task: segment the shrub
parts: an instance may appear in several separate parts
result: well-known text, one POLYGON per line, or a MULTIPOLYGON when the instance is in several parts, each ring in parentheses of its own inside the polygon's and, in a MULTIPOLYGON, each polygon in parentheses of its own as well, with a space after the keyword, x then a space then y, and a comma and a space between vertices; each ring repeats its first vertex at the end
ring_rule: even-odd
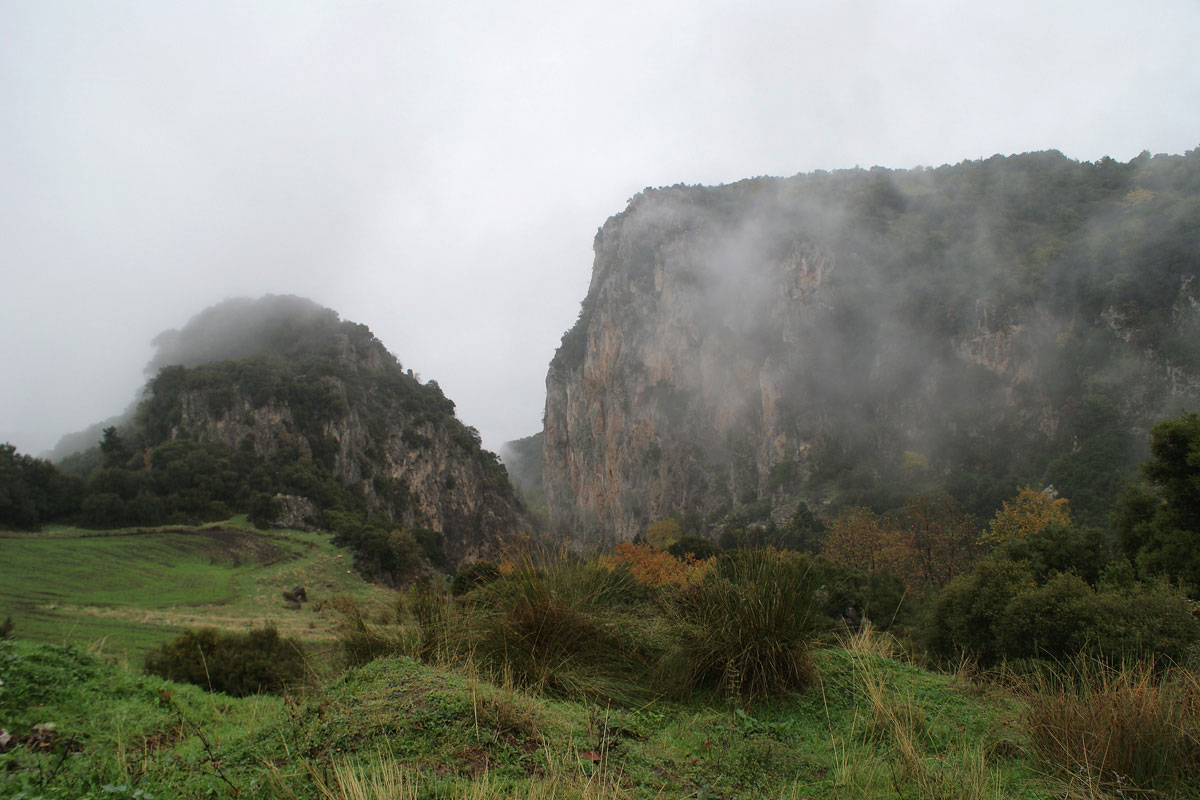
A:
POLYGON ((683 536, 667 548, 668 554, 684 560, 689 555, 698 560, 705 560, 717 554, 718 550, 715 544, 703 538, 696 536, 683 536))
POLYGON ((1175 663, 1182 663, 1195 654, 1200 638, 1200 623, 1193 610, 1195 605, 1181 588, 1172 585, 1164 578, 1153 578, 1143 581, 1131 581, 1123 584, 1113 580, 1110 573, 1102 577, 1095 596, 1097 627, 1094 637, 1094 652, 1112 661, 1131 658, 1152 657, 1167 659, 1175 663))
POLYGON ((1015 595, 1007 604, 994 626, 999 652, 1008 657, 1031 657, 1042 656, 1059 659, 1083 652, 1094 639, 1098 624, 1095 594, 1085 581, 1075 575, 1059 573, 1044 585, 1015 595))
POLYGON ((881 630, 889 630, 894 627, 910 624, 916 604, 915 599, 909 596, 902 580, 888 572, 867 573, 823 557, 802 555, 798 559, 807 559, 814 579, 821 586, 816 596, 817 604, 825 615, 836 619, 842 616, 848 608, 855 608, 881 630))
POLYGON ((1099 529, 1057 524, 1051 524, 1026 536, 1012 538, 1003 542, 997 549, 1006 559, 1027 563, 1038 581, 1044 581, 1056 572, 1074 572, 1091 584, 1096 584, 1103 569, 1112 559, 1113 549, 1104 532, 1099 529))
POLYGON ((613 555, 606 561, 614 567, 627 570, 639 584, 646 587, 677 586, 688 586, 698 584, 710 570, 713 562, 709 560, 699 562, 695 556, 685 556, 681 558, 648 545, 625 542, 617 545, 613 555))
POLYGON ((1025 681, 1027 729, 1035 752, 1054 769, 1127 796, 1125 791, 1167 790, 1195 785, 1200 776, 1200 684, 1195 673, 1174 669, 1160 672, 1149 661, 1114 667, 1087 657, 1069 662, 1063 674, 1044 671, 1025 681))
POLYGON ((805 687, 815 678, 809 653, 811 645, 824 628, 822 616, 814 611, 815 583, 807 560, 769 550, 734 551, 722 557, 718 566, 700 584, 677 591, 668 604, 668 618, 673 645, 661 664, 663 676, 681 697, 702 686, 747 701, 805 687))
POLYGON ((361 666, 378 658, 397 655, 408 652, 412 647, 409 640, 386 628, 368 623, 362 608, 353 598, 342 595, 334 598, 332 602, 337 611, 341 613, 343 619, 338 636, 338 643, 349 666, 361 666))
POLYGON ((418 634, 415 651, 416 656, 427 662, 452 661, 457 654, 455 638, 463 639, 463 629, 455 613, 455 607, 439 586, 428 580, 419 580, 406 593, 406 603, 417 625, 418 634))
POLYGON ((242 696, 263 692, 280 692, 288 686, 299 682, 304 675, 304 658, 297 641, 281 638, 273 625, 243 633, 224 633, 210 628, 188 631, 149 654, 146 660, 146 671, 166 679, 187 682, 235 696, 242 696))
POLYGON ((951 580, 929 606, 929 615, 925 627, 926 644, 934 654, 953 659, 966 652, 983 664, 995 664, 1004 654, 995 629, 1009 603, 1019 594, 1034 588, 1033 576, 1025 565, 1002 559, 990 559, 980 562, 972 572, 951 580))
POLYGON ((986 665, 1008 658, 1047 657, 1061 660, 1083 652, 1111 663, 1146 657, 1166 658, 1176 662, 1184 661, 1200 641, 1200 626, 1183 591, 1160 579, 1143 582, 1134 581, 1131 568, 1106 570, 1095 590, 1075 574, 1057 573, 1039 587, 1027 566, 1002 559, 982 562, 973 573, 951 582, 933 604, 926 630, 930 650, 939 656, 953 658, 964 652, 986 665))

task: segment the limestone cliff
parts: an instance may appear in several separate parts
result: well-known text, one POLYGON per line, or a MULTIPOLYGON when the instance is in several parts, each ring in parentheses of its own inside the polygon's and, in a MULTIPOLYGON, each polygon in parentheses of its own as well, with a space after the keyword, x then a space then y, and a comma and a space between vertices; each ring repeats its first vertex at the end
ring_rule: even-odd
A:
POLYGON ((1080 165, 1055 153, 1040 153, 921 171, 857 170, 748 181, 724 187, 678 187, 644 191, 597 233, 592 280, 577 323, 564 337, 547 375, 542 478, 554 527, 590 537, 630 539, 652 521, 682 510, 714 511, 754 502, 866 503, 885 509, 897 495, 942 485, 980 511, 1016 483, 1070 472, 1104 435, 1097 414, 1128 438, 1171 407, 1195 402, 1200 359, 1194 280, 1198 267, 1200 155, 1080 165))

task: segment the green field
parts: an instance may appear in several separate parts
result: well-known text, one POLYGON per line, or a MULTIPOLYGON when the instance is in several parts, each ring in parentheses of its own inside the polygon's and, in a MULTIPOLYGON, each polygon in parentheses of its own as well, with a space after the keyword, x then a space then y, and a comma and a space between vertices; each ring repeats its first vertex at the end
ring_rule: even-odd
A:
POLYGON ((93 531, 56 526, 38 534, 0 534, 0 619, 11 616, 17 634, 24 639, 102 647, 106 652, 135 658, 188 627, 209 626, 233 630, 271 623, 287 635, 312 640, 330 640, 339 617, 325 601, 346 594, 367 607, 388 603, 388 591, 368 584, 350 570, 350 551, 333 546, 328 535, 293 531, 256 531, 240 517, 225 522, 196 528, 173 527, 145 530, 93 531), (310 598, 300 611, 285 610, 282 591, 303 584, 310 598))
MULTIPOLYGON (((835 648, 816 653, 820 680, 808 690, 749 707, 659 700, 628 708, 551 699, 403 658, 383 658, 289 699, 266 695, 238 699, 136 673, 71 650, 0 639, 0 710, 23 745, 0 754, 0 797, 142 800, 147 797, 258 797, 274 800, 654 800, 673 799, 842 800, 922 798, 933 800, 1117 800, 1154 794, 1111 794, 1069 776, 1057 778, 1033 755, 1018 702, 998 692, 874 655, 835 648), (37 724, 55 724, 44 748, 38 743, 37 724)), ((1195 798, 1193 791, 1166 796, 1195 798)))

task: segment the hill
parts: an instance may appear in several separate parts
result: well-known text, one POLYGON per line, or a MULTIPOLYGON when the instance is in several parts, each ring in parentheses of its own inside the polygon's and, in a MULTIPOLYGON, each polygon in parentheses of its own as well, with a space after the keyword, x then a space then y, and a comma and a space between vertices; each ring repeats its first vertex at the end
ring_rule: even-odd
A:
POLYGON ((403 366, 365 326, 341 320, 335 312, 300 298, 268 296, 257 300, 231 300, 202 312, 180 329, 158 336, 143 399, 128 422, 103 429, 100 445, 61 461, 61 470, 78 481, 74 514, 68 502, 43 490, 39 462, 6 451, 5 482, 13 482, 14 512, 6 515, 0 501, 0 524, 33 527, 48 520, 71 519, 93 527, 193 524, 247 511, 258 526, 332 530, 356 549, 358 566, 375 577, 397 581, 423 564, 442 569, 497 553, 505 541, 525 536, 531 530, 498 457, 482 448, 478 432, 457 419, 454 406, 434 381, 423 382, 403 366))
POLYGON ((1022 484, 1055 485, 1083 523, 1103 523, 1122 482, 1145 455, 1145 434, 1154 421, 1200 402, 1200 260, 1195 233, 1200 227, 1200 152, 1081 164, 1052 151, 913 170, 860 169, 748 180, 722 187, 681 186, 645 190, 596 234, 593 276, 576 325, 565 334, 548 371, 542 472, 548 507, 556 529, 628 540, 665 517, 692 512, 702 521, 741 510, 743 517, 788 520, 800 502, 828 513, 856 505, 887 512, 917 494, 944 490, 982 521, 1022 484))

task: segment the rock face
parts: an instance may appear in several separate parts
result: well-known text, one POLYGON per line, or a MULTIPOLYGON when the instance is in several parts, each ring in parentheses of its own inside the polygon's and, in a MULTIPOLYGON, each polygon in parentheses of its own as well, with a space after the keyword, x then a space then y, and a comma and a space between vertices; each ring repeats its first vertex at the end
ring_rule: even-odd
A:
POLYGON ((1200 334, 1193 281, 1200 261, 1194 242, 1200 211, 1185 198, 1200 185, 1199 156, 1081 164, 1047 153, 906 172, 876 170, 752 180, 725 187, 676 187, 642 192, 596 234, 593 277, 577 323, 565 336, 548 372, 543 447, 543 482, 552 522, 560 530, 593 539, 630 539, 658 518, 682 510, 712 511, 758 501, 849 502, 886 483, 924 490, 983 460, 1013 479, 1039 481, 1055 453, 1080 449, 1082 437, 1100 435, 1082 425, 1077 409, 1107 402, 1126 433, 1196 397, 1199 347, 1179 343, 1200 334), (1131 243, 1127 235, 1172 209, 1180 219, 1175 227, 1131 243), (1071 202, 1044 195, 1067 184, 1071 202), (1106 249, 1119 246, 1124 263, 1106 249))
MULTIPOLYGON (((496 555, 503 544, 531 532, 497 456, 481 448, 479 433, 454 417, 454 405, 433 381, 423 383, 401 365, 364 326, 339 321, 333 311, 312 312, 306 300, 307 318, 287 329, 287 348, 256 352, 236 360, 165 366, 148 386, 148 397, 139 413, 153 440, 186 439, 224 444, 234 452, 254 455, 274 470, 297 470, 291 484, 304 485, 307 465, 318 466, 364 500, 367 511, 411 528, 423 528, 442 534, 447 566, 496 555)), ((290 527, 312 526, 320 505, 318 497, 281 493, 274 498, 280 521, 290 527)), ((182 343, 205 339, 185 329, 182 343)), ((257 309, 238 306, 241 316, 257 309)))

